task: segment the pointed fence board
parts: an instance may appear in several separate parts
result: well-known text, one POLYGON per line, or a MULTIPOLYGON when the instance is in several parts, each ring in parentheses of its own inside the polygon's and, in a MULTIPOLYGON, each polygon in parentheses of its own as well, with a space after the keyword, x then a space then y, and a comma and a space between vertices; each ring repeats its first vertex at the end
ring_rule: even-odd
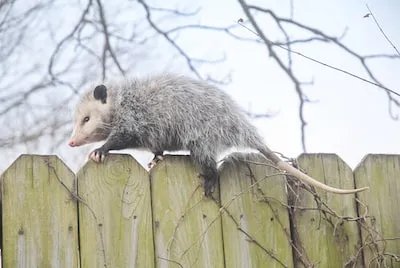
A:
POLYGON ((192 163, 189 157, 185 156, 166 156, 164 160, 151 170, 152 209, 153 213, 155 240, 156 259, 157 267, 182 267, 217 268, 224 267, 224 255, 223 251, 221 223, 218 205, 214 200, 204 197, 203 189, 200 185, 200 180, 197 175, 199 171, 192 163))
POLYGON ((3 217, 2 228, 3 234, 2 267, 78 267, 78 224, 76 211, 77 205, 70 192, 75 188, 75 176, 57 156, 21 155, 4 173, 1 178, 2 182, 2 209, 3 217))
MULTIPOLYGON (((340 218, 343 215, 348 216, 354 219, 357 218, 356 199, 356 195, 352 194, 346 195, 340 195, 326 192, 318 188, 315 189, 321 198, 322 202, 318 206, 313 195, 309 192, 301 188, 293 187, 293 191, 289 191, 294 208, 293 219, 293 227, 292 232, 295 238, 295 244, 303 256, 303 263, 299 255, 296 256, 296 263, 300 268, 312 264, 318 267, 362 267, 362 258, 361 251, 358 250, 360 243, 358 229, 356 221, 347 221, 340 218)), ((344 161, 334 154, 309 154, 305 155, 301 155, 298 159, 299 166, 311 177, 333 187, 345 189, 354 189, 354 182, 352 170, 344 161)))
POLYGON ((154 253, 149 179, 148 173, 129 155, 108 155, 104 163, 98 164, 90 161, 78 172, 78 191, 80 199, 79 208, 80 243, 81 255, 81 267, 154 267, 154 253))
POLYGON ((254 154, 245 155, 241 154, 234 154, 226 160, 221 168, 220 179, 221 203, 224 208, 223 213, 223 237, 226 260, 226 267, 293 267, 290 231, 289 219, 285 186, 285 178, 280 171, 271 165, 265 158, 254 154))
POLYGON ((167 156, 148 173, 129 155, 109 155, 101 165, 90 161, 75 176, 57 156, 22 155, 1 175, 2 243, 1 255, 2 267, 175 267, 222 267, 391 267, 400 268, 400 155, 368 155, 353 172, 340 158, 332 154, 306 154, 299 157, 297 162, 302 170, 314 178, 336 188, 357 188, 369 186, 371 190, 357 194, 339 195, 312 188, 301 183, 296 179, 285 176, 264 158, 257 154, 245 154, 235 153, 228 157, 220 168, 220 179, 212 198, 204 196, 204 190, 197 175, 200 170, 194 165, 189 156, 167 156))
POLYGON ((371 189, 367 192, 358 193, 360 201, 359 210, 360 217, 366 215, 361 234, 363 239, 365 264, 366 267, 400 267, 400 260, 395 257, 400 255, 400 155, 367 155, 355 170, 355 177, 357 185, 367 185, 371 189))

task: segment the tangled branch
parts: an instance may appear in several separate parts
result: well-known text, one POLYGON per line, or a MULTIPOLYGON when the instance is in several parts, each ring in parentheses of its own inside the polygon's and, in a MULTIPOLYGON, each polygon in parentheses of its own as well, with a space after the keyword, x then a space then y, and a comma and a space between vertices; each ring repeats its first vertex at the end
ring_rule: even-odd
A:
MULTIPOLYGON (((319 30, 296 21, 291 18, 290 19, 281 17, 275 14, 272 10, 253 5, 249 5, 243 0, 238 0, 245 14, 258 37, 261 39, 261 43, 265 45, 270 57, 273 58, 278 65, 284 72, 292 82, 299 101, 299 108, 298 110, 301 127, 301 141, 304 153, 306 150, 306 145, 305 130, 307 123, 305 119, 304 113, 305 103, 311 102, 304 93, 303 84, 294 72, 292 65, 292 59, 291 54, 296 54, 328 67, 352 76, 365 82, 373 84, 384 90, 387 95, 389 103, 389 114, 393 120, 397 120, 399 116, 394 114, 392 104, 400 109, 400 102, 399 98, 400 94, 395 91, 390 89, 378 80, 367 63, 367 59, 384 58, 400 58, 398 55, 360 55, 341 42, 340 38, 330 36, 319 30), (314 59, 292 50, 291 45, 312 41, 330 43, 341 49, 346 53, 355 58, 366 72, 371 81, 349 72, 314 59), (285 42, 279 41, 275 42, 269 39, 267 35, 258 24, 252 11, 256 11, 269 16, 273 19, 285 38, 285 42), (312 37, 306 39, 292 40, 286 29, 286 25, 300 29, 312 34, 312 37), (275 48, 282 48, 288 51, 288 57, 286 65, 283 58, 277 54, 275 48)), ((244 20, 239 20, 240 24, 244 20)))

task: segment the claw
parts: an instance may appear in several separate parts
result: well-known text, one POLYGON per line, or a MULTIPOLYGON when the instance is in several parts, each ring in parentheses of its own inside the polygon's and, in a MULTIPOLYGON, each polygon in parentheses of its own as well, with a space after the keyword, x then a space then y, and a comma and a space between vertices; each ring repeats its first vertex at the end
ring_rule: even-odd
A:
POLYGON ((150 160, 152 161, 147 164, 147 165, 149 169, 153 168, 156 164, 156 161, 154 160, 150 160))
POLYGON ((88 158, 92 160, 97 163, 99 163, 103 162, 107 153, 107 152, 101 149, 102 148, 97 148, 99 149, 96 149, 92 152, 89 154, 88 158))
POLYGON ((164 159, 162 155, 155 155, 153 159, 152 158, 151 162, 148 163, 148 168, 150 169, 154 167, 157 163, 164 160, 164 159))

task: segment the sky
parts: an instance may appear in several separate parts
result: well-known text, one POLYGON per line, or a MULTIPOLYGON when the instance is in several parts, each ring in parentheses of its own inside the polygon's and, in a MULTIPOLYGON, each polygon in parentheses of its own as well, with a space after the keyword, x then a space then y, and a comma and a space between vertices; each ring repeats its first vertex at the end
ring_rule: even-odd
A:
MULTIPOLYGON (((400 150, 398 139, 400 132, 400 122, 392 120, 388 113, 388 101, 386 95, 381 89, 294 55, 295 66, 305 81, 315 81, 312 86, 305 87, 306 95, 316 103, 308 104, 305 110, 305 117, 308 124, 306 128, 306 146, 309 153, 336 153, 349 165, 353 168, 361 161, 364 156, 371 153, 390 154, 398 154, 400 150)), ((213 42, 208 46, 211 51, 220 49, 228 52, 227 66, 233 69, 233 83, 224 89, 230 94, 244 107, 251 107, 252 111, 257 113, 272 112, 275 116, 269 119, 254 120, 254 124, 259 128, 269 146, 273 149, 291 157, 295 157, 302 153, 300 134, 300 123, 298 117, 298 100, 292 85, 268 56, 265 48, 257 45, 241 43, 219 43, 213 42)), ((400 14, 400 1, 300 1, 294 1, 294 18, 305 24, 324 30, 327 34, 340 36, 347 26, 347 33, 342 42, 357 52, 368 54, 382 53, 391 54, 395 52, 385 39, 371 18, 362 18, 368 11, 365 4, 368 4, 381 26, 394 44, 400 44, 399 20, 400 14)), ((311 57, 361 76, 366 77, 365 73, 356 60, 329 45, 313 45, 293 47, 293 49, 311 57)), ((400 59, 395 60, 373 60, 372 67, 378 78, 395 91, 400 92, 400 59)), ((204 20, 218 25, 244 16, 236 4, 227 12, 220 12, 230 1, 219 1, 220 7, 216 8, 213 1, 209 1, 208 12, 204 20)), ((287 1, 271 1, 271 6, 276 13, 289 15, 287 1)), ((244 29, 242 35, 251 37, 253 34, 244 29)), ((262 27, 267 30, 269 25, 267 21, 262 27)), ((395 109, 395 113, 400 115, 400 109, 395 109)))
MULTIPOLYGON (((306 147, 308 153, 333 153, 339 155, 350 167, 355 168, 365 155, 372 153, 387 154, 398 154, 400 150, 398 139, 400 132, 400 122, 390 118, 388 111, 388 100, 386 94, 382 89, 312 62, 293 54, 294 67, 297 74, 306 82, 313 81, 312 85, 304 87, 305 93, 313 102, 306 105, 305 118, 308 123, 306 130, 306 147)), ((254 113, 272 113, 272 118, 251 120, 258 128, 270 148, 290 157, 297 157, 302 151, 298 113, 298 99, 291 82, 268 55, 266 48, 261 45, 235 40, 221 33, 194 30, 180 34, 178 39, 180 44, 192 55, 197 57, 218 58, 225 53, 226 59, 223 63, 212 65, 203 65, 199 68, 203 74, 210 74, 220 79, 230 73, 231 83, 220 87, 229 94, 244 108, 254 113)), ((347 29, 343 43, 360 54, 395 54, 394 50, 385 39, 371 18, 362 18, 368 12, 366 4, 368 4, 381 26, 394 44, 400 47, 400 20, 400 0, 373 0, 369 1, 349 0, 322 1, 318 0, 294 0, 294 19, 302 23, 319 29, 332 36, 340 36, 347 29)), ((222 27, 233 24, 240 18, 246 19, 237 1, 227 0, 203 0, 187 2, 177 1, 177 6, 190 9, 201 5, 201 11, 196 19, 201 24, 222 27)), ((358 61, 329 44, 312 43, 293 47, 292 49, 336 67, 341 68, 363 77, 367 77, 358 61)), ((171 62, 164 59, 177 58, 165 50, 153 45, 153 56, 160 55, 160 64, 154 64, 154 59, 141 65, 132 75, 142 76, 165 70, 171 70, 176 73, 185 73, 190 75, 182 58, 171 62)), ((370 66, 380 81, 393 90, 400 92, 400 60, 373 59, 370 66)), ((35 149, 28 152, 49 153, 58 155, 75 171, 84 164, 88 152, 100 144, 90 145, 80 150, 68 147, 66 138, 65 145, 53 151, 46 151, 35 149)), ((250 2, 273 10, 277 15, 289 17, 289 1, 276 0, 274 1, 256 1, 250 2)), ((265 33, 272 37, 277 36, 276 28, 273 21, 260 14, 256 17, 265 33)), ((144 166, 151 160, 153 154, 127 150, 144 166)), ((254 38, 254 34, 243 28, 239 28, 234 31, 241 36, 254 38)), ((290 35, 304 37, 304 32, 292 31, 290 35)), ((13 152, 14 156, 28 151, 23 148, 13 152)), ((394 113, 400 116, 400 109, 394 109, 394 113)), ((148 1, 154 6, 161 1, 148 1)), ((170 8, 169 3, 163 2, 165 6, 170 8)), ((167 48, 169 44, 164 44, 162 48, 167 48)))

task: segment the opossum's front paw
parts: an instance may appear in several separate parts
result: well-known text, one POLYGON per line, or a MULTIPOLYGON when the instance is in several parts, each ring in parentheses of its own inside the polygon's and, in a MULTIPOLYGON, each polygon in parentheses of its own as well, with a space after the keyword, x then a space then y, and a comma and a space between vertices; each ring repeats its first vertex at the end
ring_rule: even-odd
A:
POLYGON ((105 150, 101 148, 97 148, 99 149, 96 149, 92 152, 89 155, 89 159, 91 159, 96 162, 99 163, 104 161, 104 159, 108 152, 105 150))
POLYGON ((150 169, 154 167, 157 163, 164 160, 163 156, 161 155, 155 155, 151 162, 149 163, 148 164, 148 168, 150 169))

